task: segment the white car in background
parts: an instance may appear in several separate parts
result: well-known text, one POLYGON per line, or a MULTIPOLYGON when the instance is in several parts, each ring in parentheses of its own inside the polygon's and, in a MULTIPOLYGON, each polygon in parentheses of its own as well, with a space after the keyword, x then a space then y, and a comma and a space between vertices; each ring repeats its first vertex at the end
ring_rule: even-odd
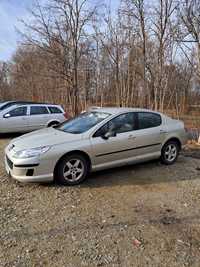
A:
POLYGON ((73 185, 81 183, 87 176, 89 172, 155 159, 160 158, 162 162, 168 165, 176 162, 180 151, 187 141, 187 136, 184 127, 184 123, 180 121, 171 119, 163 114, 149 110, 128 108, 102 108, 98 109, 93 109, 78 116, 53 128, 44 129, 30 133, 15 139, 5 148, 5 165, 7 172, 15 179, 22 182, 43 182, 56 180, 62 184, 73 185))
POLYGON ((68 115, 63 109, 60 105, 42 104, 26 104, 22 105, 15 105, 8 108, 4 110, 0 111, 0 133, 15 133, 20 132, 18 133, 30 132, 41 128, 54 126, 65 121, 68 117, 68 115))
POLYGON ((45 103, 41 103, 30 101, 18 100, 15 100, 11 101, 1 101, 0 104, 0 112, 9 108, 12 106, 16 105, 20 105, 33 104, 43 104, 45 103))

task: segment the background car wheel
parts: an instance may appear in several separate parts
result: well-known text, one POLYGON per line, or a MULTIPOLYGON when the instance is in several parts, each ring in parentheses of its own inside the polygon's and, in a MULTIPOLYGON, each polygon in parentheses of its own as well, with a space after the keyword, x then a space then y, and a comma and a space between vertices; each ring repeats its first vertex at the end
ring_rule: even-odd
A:
POLYGON ((48 124, 48 127, 51 127, 56 126, 60 123, 58 122, 54 121, 56 122, 52 122, 48 124))
POLYGON ((177 159, 179 154, 180 149, 178 143, 175 141, 170 141, 166 143, 163 147, 161 153, 161 159, 162 163, 167 164, 165 165, 170 165, 174 163, 177 159))
POLYGON ((55 180, 59 183, 65 185, 76 185, 81 183, 86 177, 88 173, 89 169, 87 160, 81 155, 75 154, 64 157, 64 158, 59 162, 56 168, 55 173, 55 180))

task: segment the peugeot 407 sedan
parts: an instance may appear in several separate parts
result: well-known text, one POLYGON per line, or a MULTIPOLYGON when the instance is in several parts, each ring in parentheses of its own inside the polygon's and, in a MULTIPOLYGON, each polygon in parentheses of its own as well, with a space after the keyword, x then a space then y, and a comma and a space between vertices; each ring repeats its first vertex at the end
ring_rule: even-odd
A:
POLYGON ((53 128, 42 129, 15 139, 5 148, 5 164, 7 172, 15 179, 22 182, 44 182, 56 180, 58 182, 65 185, 73 185, 81 183, 87 176, 89 172, 150 160, 158 158, 165 164, 173 164, 177 159, 182 146, 186 143, 186 134, 183 122, 172 119, 160 113, 143 109, 123 108, 98 108, 81 114, 77 117, 70 120, 53 128))

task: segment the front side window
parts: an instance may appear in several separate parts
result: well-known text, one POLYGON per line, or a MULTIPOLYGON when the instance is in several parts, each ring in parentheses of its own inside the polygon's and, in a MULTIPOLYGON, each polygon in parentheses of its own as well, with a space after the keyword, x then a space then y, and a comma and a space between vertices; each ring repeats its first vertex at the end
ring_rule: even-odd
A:
MULTIPOLYGON (((8 113, 6 113, 10 115, 7 115, 11 117, 26 116, 27 114, 27 107, 19 107, 17 108, 16 108, 12 110, 8 113)), ((6 114, 3 116, 6 117, 6 114)))
POLYGON ((83 113, 77 117, 61 124, 59 126, 55 127, 55 129, 69 133, 75 134, 79 134, 83 133, 87 131, 105 119, 109 116, 110 116, 110 114, 101 112, 86 112, 84 113, 83 113))
POLYGON ((30 111, 30 115, 35 115, 48 114, 49 113, 46 107, 44 106, 31 106, 30 111))
POLYGON ((135 114, 132 112, 124 114, 118 116, 107 123, 98 130, 94 135, 94 137, 99 137, 106 134, 108 132, 114 132, 117 134, 123 133, 135 130, 135 114))
POLYGON ((147 112, 139 112, 138 115, 138 127, 139 131, 141 129, 151 128, 160 126, 162 122, 161 117, 159 114, 147 112))

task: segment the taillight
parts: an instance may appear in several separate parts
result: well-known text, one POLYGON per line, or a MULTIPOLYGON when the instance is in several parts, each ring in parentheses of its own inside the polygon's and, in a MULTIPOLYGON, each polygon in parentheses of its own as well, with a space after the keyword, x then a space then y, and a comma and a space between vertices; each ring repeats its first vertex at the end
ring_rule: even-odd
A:
POLYGON ((70 118, 70 115, 66 112, 65 111, 64 116, 67 120, 68 119, 70 118))

